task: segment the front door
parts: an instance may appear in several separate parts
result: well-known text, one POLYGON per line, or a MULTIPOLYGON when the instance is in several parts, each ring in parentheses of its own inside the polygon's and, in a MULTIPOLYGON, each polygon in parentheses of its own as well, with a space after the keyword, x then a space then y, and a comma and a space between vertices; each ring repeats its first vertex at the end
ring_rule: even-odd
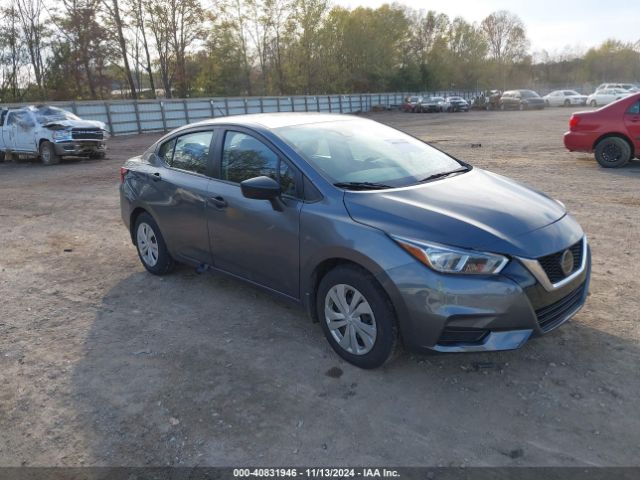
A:
POLYGON ((247 131, 227 130, 223 135, 218 154, 219 160, 219 180, 212 181, 207 206, 207 213, 214 266, 225 271, 295 298, 299 298, 299 220, 302 203, 300 199, 300 174, 264 140, 247 131), (269 201, 244 198, 239 183, 244 180, 262 175, 269 176, 279 181, 282 187, 281 208, 278 212, 269 201))
POLYGON ((625 112, 624 119, 625 125, 627 129, 629 136, 634 143, 634 149, 636 153, 636 157, 640 155, 640 100, 638 100, 625 112))

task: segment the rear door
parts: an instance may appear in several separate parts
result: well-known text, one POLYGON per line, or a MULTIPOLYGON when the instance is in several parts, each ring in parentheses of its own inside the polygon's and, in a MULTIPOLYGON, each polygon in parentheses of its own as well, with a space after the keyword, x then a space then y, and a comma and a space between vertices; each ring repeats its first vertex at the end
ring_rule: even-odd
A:
POLYGON ((640 152, 640 100, 637 100, 625 113, 624 118, 624 122, 628 132, 629 136, 634 143, 635 148, 636 156, 638 156, 640 152))
POLYGON ((169 248, 173 255, 191 263, 211 264, 211 257, 205 210, 212 168, 214 130, 210 127, 186 132, 169 139, 160 145, 156 153, 161 161, 160 165, 149 167, 147 185, 143 192, 143 200, 151 209, 169 248))
POLYGON ((218 180, 212 180, 207 207, 207 213, 213 259, 215 267, 295 298, 299 298, 299 221, 302 204, 301 174, 278 150, 265 139, 250 130, 235 127, 220 133, 219 142, 216 152, 218 180), (262 175, 269 176, 280 182, 282 190, 281 211, 276 211, 269 201, 244 198, 239 182, 262 175))

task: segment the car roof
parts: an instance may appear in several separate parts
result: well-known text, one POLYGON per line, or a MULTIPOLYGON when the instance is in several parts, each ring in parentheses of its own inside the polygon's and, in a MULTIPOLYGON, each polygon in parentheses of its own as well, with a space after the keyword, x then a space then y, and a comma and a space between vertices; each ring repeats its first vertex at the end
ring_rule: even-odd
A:
POLYGON ((330 114, 310 112, 290 113, 280 112, 282 113, 271 113, 251 114, 228 116, 205 120, 185 126, 186 127, 221 124, 241 126, 260 126, 269 129, 298 125, 352 120, 366 121, 370 120, 351 115, 341 114, 330 114))

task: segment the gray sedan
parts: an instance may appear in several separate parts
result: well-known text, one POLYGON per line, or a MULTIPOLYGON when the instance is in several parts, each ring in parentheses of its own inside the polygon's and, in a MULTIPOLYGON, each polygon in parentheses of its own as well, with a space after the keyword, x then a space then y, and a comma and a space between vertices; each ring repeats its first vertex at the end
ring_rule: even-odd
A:
POLYGON ((168 274, 177 262, 232 275, 304 307, 312 320, 319 322, 331 346, 342 358, 362 368, 376 368, 389 359, 398 343, 412 349, 454 352, 517 349, 531 337, 549 332, 571 318, 583 306, 589 289, 590 251, 582 229, 559 202, 504 177, 471 166, 404 133, 370 120, 340 115, 306 114, 266 114, 221 118, 188 125, 161 138, 142 155, 128 160, 121 170, 121 213, 145 269, 156 275, 168 274))

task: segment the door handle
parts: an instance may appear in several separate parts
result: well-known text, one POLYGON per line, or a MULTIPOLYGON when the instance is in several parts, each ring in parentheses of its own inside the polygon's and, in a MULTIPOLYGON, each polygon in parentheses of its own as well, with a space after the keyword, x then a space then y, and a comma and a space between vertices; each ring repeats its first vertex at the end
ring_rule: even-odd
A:
POLYGON ((216 208, 221 209, 227 207, 227 203, 225 199, 221 196, 217 196, 215 197, 211 197, 210 200, 211 202, 216 208))
POLYGON ((152 179, 157 182, 158 181, 162 180, 161 175, 159 172, 154 172, 152 175, 152 179))

